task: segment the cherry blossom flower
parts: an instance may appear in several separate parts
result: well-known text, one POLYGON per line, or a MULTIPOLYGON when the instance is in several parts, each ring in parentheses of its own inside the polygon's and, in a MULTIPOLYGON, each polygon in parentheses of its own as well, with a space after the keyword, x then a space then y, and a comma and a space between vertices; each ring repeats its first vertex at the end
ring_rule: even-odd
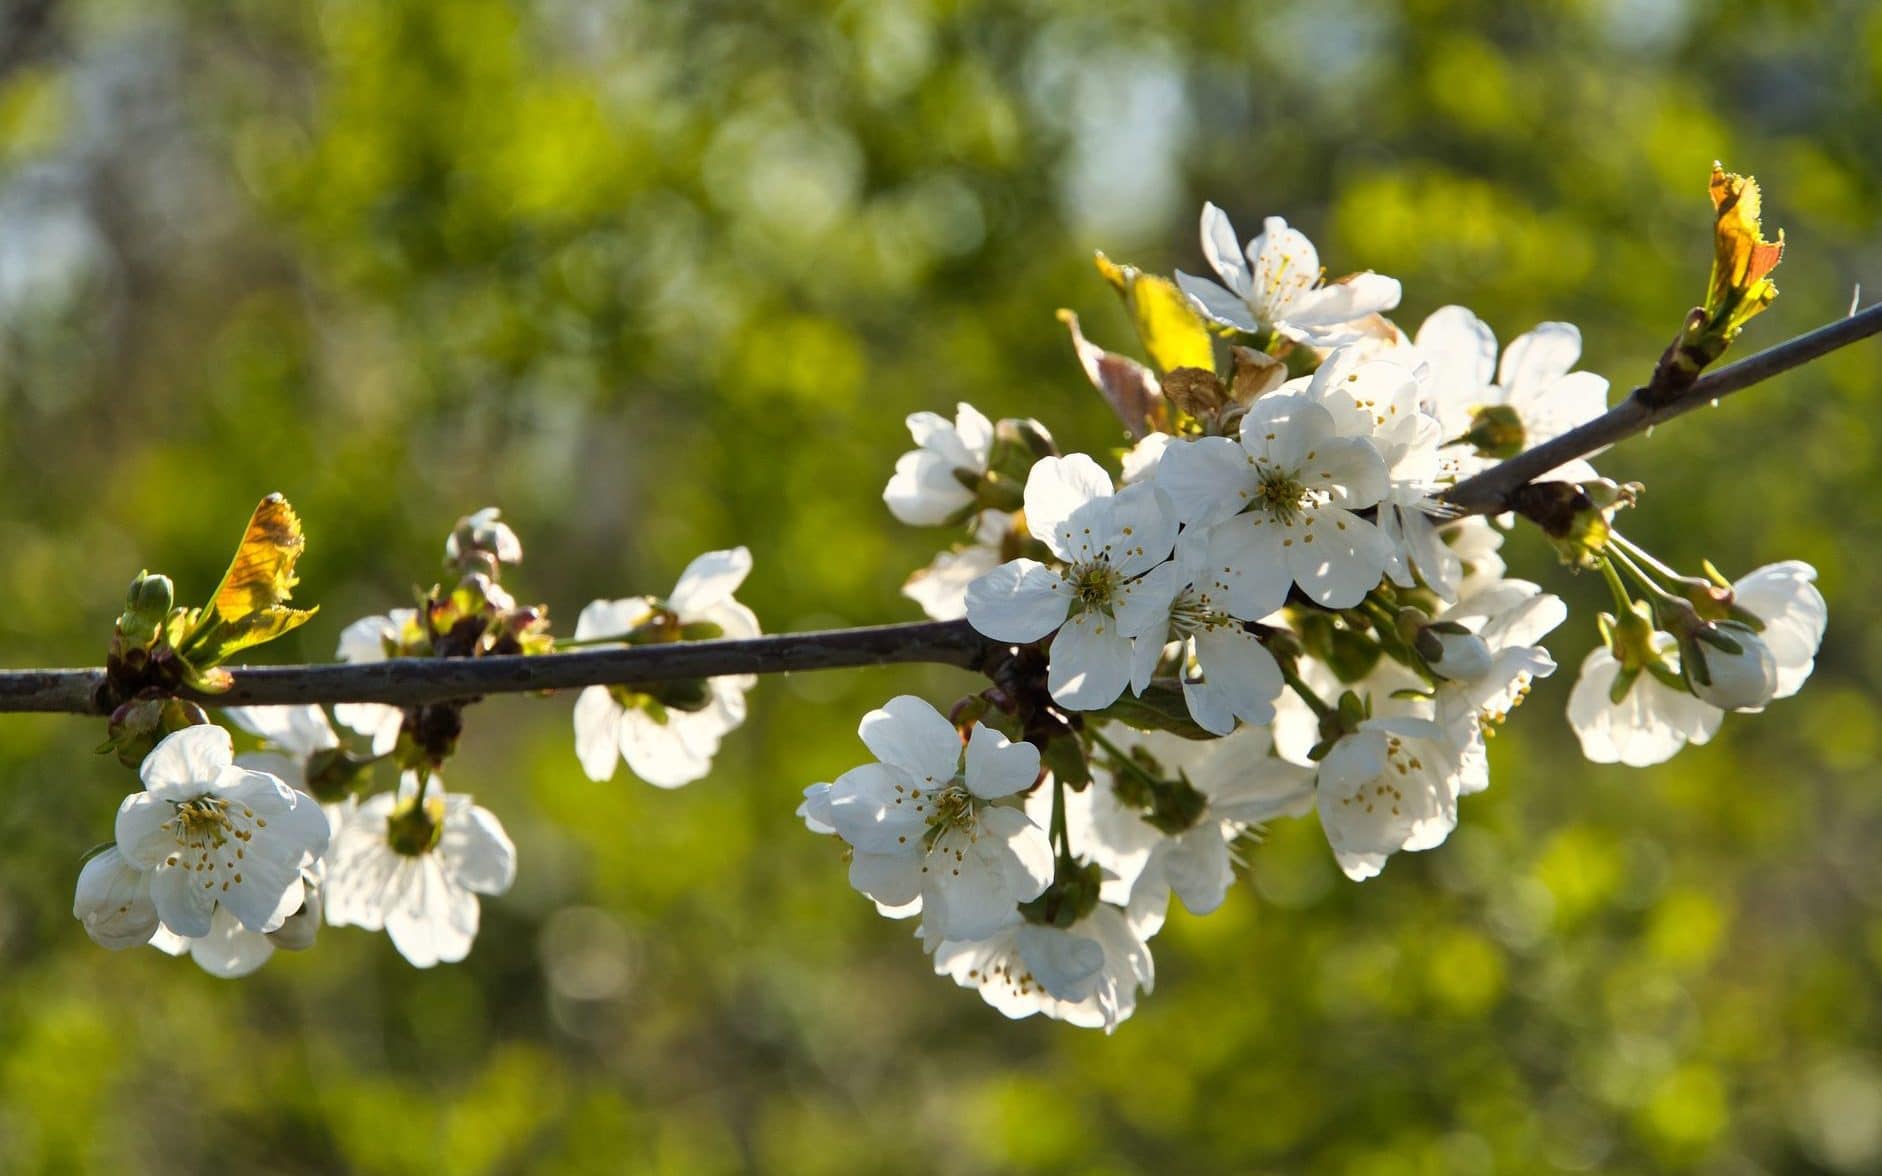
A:
POLYGON ((1668 760, 1687 744, 1706 744, 1716 732, 1725 712, 1704 702, 1681 687, 1675 639, 1667 633, 1652 634, 1653 651, 1662 659, 1659 667, 1633 671, 1628 685, 1617 701, 1613 696, 1624 666, 1606 646, 1598 646, 1585 658, 1569 698, 1567 714, 1586 758, 1595 763, 1619 763, 1635 767, 1651 766, 1668 760))
POLYGON ((174 932, 192 938, 209 935, 216 910, 224 907, 244 926, 257 933, 275 930, 304 903, 303 869, 325 853, 329 838, 328 822, 316 803, 272 775, 235 766, 228 731, 216 726, 198 724, 169 735, 150 752, 139 771, 146 791, 129 795, 119 809, 116 825, 117 849, 129 866, 152 871, 149 890, 159 918, 174 932))
POLYGON ((1040 1014, 1080 1027, 1104 1029, 1107 1035, 1134 1012, 1139 988, 1147 994, 1154 986, 1154 966, 1148 946, 1132 931, 1123 911, 1102 902, 1066 929, 1027 922, 1009 925, 987 939, 942 941, 935 950, 935 972, 952 977, 959 986, 976 989, 988 1004, 1013 1020, 1040 1014))
POLYGON ((515 848, 496 817, 466 795, 446 793, 437 777, 406 772, 396 792, 385 792, 348 806, 329 855, 325 899, 328 924, 386 931, 401 954, 417 968, 461 960, 468 954, 479 928, 479 895, 501 895, 513 884, 516 867, 515 848))
POLYGON ((916 412, 907 418, 908 429, 919 449, 904 453, 896 462, 896 471, 883 491, 883 499, 897 519, 908 525, 933 526, 956 521, 975 504, 977 497, 973 484, 986 472, 994 438, 993 423, 970 404, 961 402, 953 423, 932 412, 916 412))
MULTIPOLYGON (((369 663, 383 661, 398 655, 408 634, 416 628, 417 614, 415 609, 394 609, 387 614, 363 618, 350 624, 342 631, 336 654, 339 660, 352 663, 369 663)), ((370 740, 374 755, 388 755, 396 747, 405 715, 401 708, 379 703, 340 703, 333 707, 334 720, 370 740)))
POLYGON ((926 937, 941 939, 978 939, 1017 919, 1017 905, 1037 897, 1053 879, 1053 851, 1046 834, 1020 807, 995 803, 1031 788, 1039 774, 1039 751, 1027 743, 1014 743, 976 722, 963 749, 957 728, 924 700, 904 694, 865 716, 858 733, 879 761, 842 774, 813 809, 807 797, 806 812, 854 847, 849 878, 855 888, 897 916, 921 913, 926 937))
POLYGON ((1114 493, 1109 476, 1086 455, 1076 454, 1062 458, 1046 457, 1033 466, 1024 493, 1028 527, 1065 566, 1057 569, 1031 559, 1013 559, 971 583, 966 594, 967 616, 977 631, 998 641, 1032 642, 1058 630, 1049 659, 1048 686, 1056 702, 1075 709, 1096 709, 1114 702, 1131 680, 1132 639, 1164 623, 1175 591, 1175 569, 1167 564, 1177 531, 1169 506, 1155 485, 1139 484, 1114 493))
MULTIPOLYGON (((620 758, 640 778, 663 789, 682 786, 706 775, 723 736, 743 723, 746 713, 745 694, 757 683, 754 675, 732 675, 680 686, 693 692, 687 696, 596 686, 583 689, 573 710, 577 753, 586 774, 597 782, 610 779, 620 758)), ((591 642, 657 628, 656 639, 679 634, 688 626, 707 625, 726 639, 750 638, 761 632, 755 614, 732 596, 751 570, 750 551, 741 548, 705 553, 688 565, 670 597, 663 602, 644 597, 593 601, 578 615, 575 639, 591 642)))
POLYGON ((1185 526, 1209 528, 1206 564, 1217 577, 1219 607, 1233 617, 1258 621, 1281 607, 1295 584, 1314 602, 1333 608, 1352 607, 1380 582, 1393 550, 1379 529, 1353 512, 1377 504, 1386 492, 1386 468, 1376 449, 1363 438, 1339 436, 1331 412, 1299 395, 1275 394, 1259 399, 1241 421, 1240 441, 1207 437, 1166 451, 1156 478, 1185 526))
POLYGON ((1443 842, 1456 825, 1461 765, 1458 747, 1438 723, 1414 718, 1375 718, 1362 721, 1354 732, 1338 739, 1320 764, 1317 780, 1317 804, 1322 826, 1339 865, 1349 878, 1359 882, 1377 875, 1391 853, 1429 849, 1443 842))
POLYGON ((1776 662, 1775 698, 1780 699, 1795 695, 1812 673, 1816 654, 1827 626, 1827 605, 1814 583, 1816 570, 1802 561, 1787 561, 1758 568, 1733 583, 1734 604, 1757 617, 1764 626, 1759 635, 1776 662))
POLYGON ((1318 254, 1310 239, 1277 216, 1265 218, 1263 232, 1243 248, 1225 213, 1210 202, 1204 206, 1201 221, 1202 250, 1223 285, 1178 271, 1176 281, 1201 314, 1217 323, 1253 334, 1272 332, 1297 341, 1326 347, 1362 336, 1362 320, 1397 306, 1401 294, 1399 281, 1367 271, 1325 285, 1318 254))
POLYGON ((87 860, 79 875, 74 900, 74 916, 79 919, 90 937, 101 946, 115 950, 146 944, 159 927, 159 917, 150 891, 151 871, 132 864, 113 844, 87 860))

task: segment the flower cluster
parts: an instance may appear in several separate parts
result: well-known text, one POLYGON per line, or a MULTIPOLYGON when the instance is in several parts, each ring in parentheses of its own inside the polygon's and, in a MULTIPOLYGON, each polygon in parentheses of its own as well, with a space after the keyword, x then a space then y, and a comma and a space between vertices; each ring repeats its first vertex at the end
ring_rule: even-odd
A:
MULTIPOLYGON (((237 755, 230 733, 196 708, 140 760, 144 789, 126 799, 117 815, 116 842, 86 861, 78 881, 73 910, 95 941, 111 949, 150 944, 225 978, 253 972, 279 948, 309 948, 321 923, 385 931, 399 952, 418 968, 459 961, 471 950, 480 922, 480 896, 504 894, 514 882, 517 854, 499 819, 466 795, 445 791, 441 774, 461 731, 463 703, 408 706, 350 702, 327 712, 318 706, 226 707, 222 715, 257 744, 237 755), (374 769, 384 762, 398 769, 396 787, 372 793, 374 769)), ((540 653, 555 648, 544 607, 521 607, 499 582, 503 567, 522 560, 521 542, 493 508, 462 519, 446 542, 445 565, 461 577, 448 589, 434 588, 414 607, 358 620, 342 631, 337 656, 349 662, 540 653)), ((575 707, 576 749, 587 774, 605 781, 620 756, 648 782, 670 788, 704 776, 722 735, 742 723, 748 676, 666 684, 643 693, 598 687, 582 693, 575 707)), ((582 611, 572 645, 621 645, 757 635, 757 619, 732 596, 750 569, 750 555, 742 548, 703 555, 687 568, 670 597, 595 601, 582 611)))
MULTIPOLYGON (((1275 216, 1245 249, 1223 212, 1210 204, 1202 212, 1202 251, 1216 278, 1160 278, 1098 258, 1140 332, 1148 364, 1096 347, 1064 313, 1084 372, 1119 416, 1131 444, 1113 471, 1092 455, 1059 453, 1032 422, 994 422, 964 403, 952 423, 928 413, 908 420, 919 449, 902 457, 883 497, 904 523, 965 527, 971 538, 912 579, 907 592, 936 620, 961 616, 1006 651, 990 689, 956 707, 957 724, 908 696, 865 718, 861 734, 878 761, 808 790, 800 816, 846 843, 852 884, 890 917, 917 917, 936 968, 1005 1013, 1114 1028, 1154 980, 1149 948, 1173 895, 1194 915, 1223 903, 1236 861, 1265 822, 1314 811, 1340 869, 1356 882, 1379 874, 1394 853, 1436 848, 1459 822, 1460 799, 1489 786, 1486 739, 1556 663, 1541 643, 1568 615, 1559 598, 1505 572, 1501 525, 1451 507, 1446 489, 1603 414, 1609 383, 1576 367, 1582 341, 1572 324, 1544 323, 1499 348, 1491 328, 1465 307, 1442 307, 1408 335, 1384 316, 1399 303, 1399 283, 1371 272, 1326 282, 1313 243, 1275 216), (993 437, 1024 426, 1038 446, 992 462, 993 437)), ((1570 697, 1569 718, 1590 760, 1647 765, 1711 736, 1725 710, 1756 710, 1802 685, 1824 631, 1825 610, 1808 565, 1779 563, 1738 580, 1681 575, 1619 534, 1612 517, 1636 497, 1576 458, 1533 481, 1523 508, 1572 567, 1600 570, 1617 601, 1570 697)))
MULTIPOLYGON (((1563 600, 1507 572, 1499 547, 1518 516, 1539 527, 1567 567, 1599 574, 1614 599, 1568 698, 1568 719, 1590 761, 1648 766, 1713 737, 1727 711, 1755 712, 1798 691, 1812 672, 1828 616, 1811 567, 1793 560, 1729 580, 1710 564, 1685 574, 1622 534, 1614 521, 1642 489, 1601 478, 1584 444, 1531 452, 1605 414, 1609 382, 1577 368, 1581 336, 1570 323, 1542 323, 1505 345, 1466 307, 1441 307, 1409 334, 1391 321, 1400 283, 1368 271, 1328 282, 1312 242, 1277 216, 1245 247, 1221 209, 1204 206, 1200 247, 1215 278, 1154 276, 1098 255, 1098 271, 1121 295, 1149 362, 1102 349, 1063 311, 1078 364, 1120 421, 1128 446, 1106 457, 1061 452, 1036 420, 992 420, 971 406, 907 418, 916 448, 899 457, 882 499, 902 523, 965 531, 903 590, 930 615, 981 635, 988 687, 942 711, 906 694, 865 715, 858 733, 874 760, 805 790, 799 818, 841 844, 852 886, 889 919, 913 919, 934 968, 1014 1019, 1035 1014, 1112 1032, 1155 982, 1151 944, 1175 900, 1194 916, 1218 909, 1266 823, 1314 813, 1336 864, 1354 882, 1377 876, 1395 854, 1439 847, 1489 780, 1488 739, 1557 663, 1541 642, 1568 618, 1563 600), (1507 483, 1490 519, 1460 507, 1507 483)), ((113 948, 149 943, 225 976, 253 971, 278 948, 307 948, 321 922, 383 930, 417 967, 464 959, 477 935, 481 896, 503 894, 515 879, 515 849, 495 815, 442 787, 468 702, 342 703, 329 715, 316 706, 224 709, 259 746, 241 753, 192 698, 230 688, 226 657, 303 624, 313 612, 286 607, 302 539, 294 511, 276 495, 258 506, 237 556, 208 605, 180 609, 166 577, 139 575, 109 647, 110 746, 145 785, 119 808, 115 842, 83 865, 73 909, 95 941, 113 948), (372 791, 379 763, 397 768, 396 787, 372 791)), ((444 547, 453 582, 341 633, 342 661, 487 657, 759 637, 757 617, 735 598, 753 563, 742 546, 695 558, 669 595, 595 600, 581 611, 572 639, 553 637, 546 607, 520 605, 499 582, 523 546, 494 508, 461 519, 444 547)), ((604 783, 622 761, 647 784, 673 789, 706 776, 723 738, 743 723, 754 677, 657 678, 582 689, 573 709, 575 753, 586 776, 604 783)), ((1770 299, 1781 244, 1762 240, 1755 183, 1716 171, 1714 277, 1637 402, 1680 394, 1770 299)))

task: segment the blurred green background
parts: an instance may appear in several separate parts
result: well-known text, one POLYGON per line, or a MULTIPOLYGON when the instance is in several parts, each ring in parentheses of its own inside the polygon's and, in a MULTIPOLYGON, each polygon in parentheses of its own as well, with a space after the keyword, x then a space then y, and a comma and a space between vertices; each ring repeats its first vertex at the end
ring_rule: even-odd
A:
MULTIPOLYGON (((1840 314, 1858 281, 1882 292, 1882 9, 1861 0, 1461 0, 1187 3, 765 2, 0 0, 0 635, 7 665, 97 664, 129 578, 145 565, 206 596, 257 498, 285 491, 307 522, 300 592, 322 615, 267 656, 325 660, 346 620, 409 602, 458 515, 494 502, 521 531, 528 561, 505 582, 568 624, 589 598, 664 591, 698 551, 747 543, 757 566, 743 593, 771 631, 913 618, 898 585, 945 537, 896 527, 878 500, 912 411, 969 399, 992 415, 1037 415, 1071 448, 1117 442, 1052 313, 1073 306, 1095 338, 1124 350, 1130 330, 1088 262, 1094 247, 1150 268, 1197 268, 1196 209, 1213 198, 1249 232, 1278 212, 1311 233, 1332 273, 1370 266, 1405 280, 1404 325, 1463 300, 1507 338, 1548 317, 1583 326, 1588 364, 1623 388, 1641 378, 1705 282, 1712 159, 1765 182, 1767 226, 1788 232, 1781 298, 1744 341, 1756 348, 1840 314)), ((1629 531, 1683 566, 1813 560, 1834 618, 1816 679, 1802 696, 1648 772, 1581 763, 1560 712, 1602 596, 1519 535, 1511 564, 1583 606, 1552 646, 1563 665, 1495 741, 1496 781, 1442 850, 1400 857, 1363 887, 1340 878, 1312 821, 1276 826, 1222 912, 1173 920, 1155 944, 1159 989, 1112 1039, 1039 1020, 1011 1024, 930 970, 913 940, 848 889, 837 849, 792 818, 800 788, 863 760, 856 720, 897 691, 945 703, 974 682, 952 670, 874 670, 763 681, 710 778, 676 793, 580 776, 564 698, 479 705, 450 783, 497 810, 519 844, 521 873, 464 965, 416 972, 382 938, 343 928, 233 984, 148 949, 108 956, 71 919, 71 883, 134 778, 93 751, 102 723, 58 716, 0 718, 0 1168, 8 1171, 1189 1172, 1875 1171, 1882 1167, 1882 794, 1877 787, 1882 353, 1857 347, 1611 453, 1603 469, 1651 483, 1629 531)))

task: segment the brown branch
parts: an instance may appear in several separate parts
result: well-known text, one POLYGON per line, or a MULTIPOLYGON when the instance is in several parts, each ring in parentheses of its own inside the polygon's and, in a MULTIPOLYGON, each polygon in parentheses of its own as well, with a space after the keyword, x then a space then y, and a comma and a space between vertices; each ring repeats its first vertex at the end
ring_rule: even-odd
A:
MULTIPOLYGON (((380 662, 233 668, 231 689, 213 696, 181 690, 181 696, 212 706, 379 702, 405 707, 505 693, 530 693, 604 685, 636 685, 737 674, 765 674, 892 664, 931 663, 978 670, 994 645, 962 621, 912 623, 762 637, 585 650, 542 655, 444 659, 406 658, 380 662)), ((0 712, 108 713, 103 669, 0 671, 0 712)))
POLYGON ((1703 376, 1683 390, 1660 396, 1651 385, 1636 388, 1625 400, 1598 418, 1455 485, 1440 497, 1463 514, 1497 513, 1510 508, 1513 494, 1521 487, 1565 463, 1652 428, 1658 424, 1800 366, 1840 348, 1882 332, 1882 303, 1877 304, 1703 376))

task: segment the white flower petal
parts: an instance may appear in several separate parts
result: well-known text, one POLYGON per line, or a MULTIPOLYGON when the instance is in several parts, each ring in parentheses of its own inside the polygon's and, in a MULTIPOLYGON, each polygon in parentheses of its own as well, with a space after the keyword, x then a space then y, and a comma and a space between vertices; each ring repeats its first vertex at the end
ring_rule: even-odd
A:
POLYGON ((999 799, 1031 787, 1039 776, 1040 750, 1028 742, 1011 742, 1003 735, 976 722, 971 730, 966 753, 966 786, 975 796, 988 800, 999 799))
POLYGON ((707 552, 695 558, 683 572, 668 602, 675 612, 686 617, 725 601, 744 582, 752 567, 752 558, 748 549, 742 546, 731 549, 707 552))
POLYGON ((434 854, 440 858, 447 877, 454 884, 470 891, 487 895, 499 895, 508 891, 514 882, 517 864, 515 846, 494 814, 459 794, 447 800, 447 818, 434 854))
POLYGON ((90 858, 81 870, 75 890, 74 913, 95 943, 115 950, 147 943, 158 928, 158 915, 150 894, 150 872, 132 864, 113 846, 90 858))
POLYGON ((1252 280, 1248 264, 1243 255, 1241 243, 1227 215, 1211 202, 1204 205, 1201 215, 1200 230, 1202 251, 1211 267, 1231 292, 1245 302, 1252 290, 1252 280))
POLYGON ((1131 639, 1112 618, 1089 612, 1076 615, 1061 628, 1051 647, 1048 669, 1048 686, 1054 700, 1063 706, 1079 710, 1100 709, 1116 701, 1130 681, 1132 656, 1131 639))
POLYGON ((214 725, 198 724, 176 731, 159 742, 144 759, 140 768, 140 777, 149 794, 173 802, 187 800, 205 793, 222 769, 230 765, 233 759, 232 741, 226 729, 214 725))
POLYGON ((620 752, 619 726, 623 711, 605 686, 592 686, 580 691, 573 712, 573 721, 577 756, 586 775, 595 782, 605 782, 612 778, 620 752))
POLYGON ((996 567, 971 583, 965 593, 965 614, 976 630, 993 640, 1020 643, 1036 641, 1063 624, 1071 603, 1071 592, 1059 573, 1032 559, 1017 559, 996 567))
POLYGON ((859 727, 859 734, 866 746, 882 762, 904 770, 919 784, 943 785, 959 772, 963 750, 960 734, 953 724, 929 703, 915 695, 901 695, 865 715, 859 727))

